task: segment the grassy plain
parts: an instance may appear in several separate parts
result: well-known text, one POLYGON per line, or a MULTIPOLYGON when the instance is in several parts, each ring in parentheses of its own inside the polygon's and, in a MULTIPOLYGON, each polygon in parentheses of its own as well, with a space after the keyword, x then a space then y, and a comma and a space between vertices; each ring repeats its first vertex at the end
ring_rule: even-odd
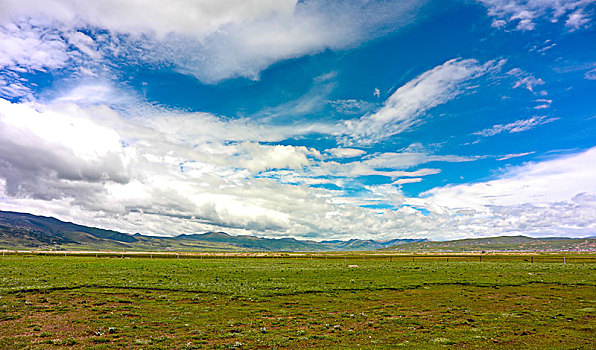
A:
POLYGON ((596 348, 596 265, 593 259, 567 259, 567 264, 552 262, 533 262, 504 256, 490 260, 430 258, 419 257, 415 260, 381 257, 354 256, 350 258, 221 258, 215 259, 117 258, 85 256, 0 256, 0 348, 15 349, 89 348, 94 349, 251 348, 434 348, 448 346, 472 348, 596 348))

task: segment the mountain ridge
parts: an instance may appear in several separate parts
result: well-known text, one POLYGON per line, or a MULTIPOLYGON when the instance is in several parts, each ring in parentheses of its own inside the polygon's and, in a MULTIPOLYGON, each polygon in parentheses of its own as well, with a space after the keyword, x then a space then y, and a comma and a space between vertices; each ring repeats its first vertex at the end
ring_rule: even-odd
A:
POLYGON ((359 251, 402 252, 464 252, 497 251, 538 251, 585 250, 596 251, 596 240, 592 237, 581 238, 553 237, 534 238, 521 235, 458 239, 449 241, 433 241, 426 239, 405 239, 397 238, 386 240, 359 239, 314 241, 291 238, 267 238, 248 235, 231 235, 225 232, 212 231, 193 234, 183 234, 173 237, 161 237, 144 235, 140 233, 130 234, 62 221, 57 218, 17 212, 0 211, 0 249, 32 249, 91 250, 155 251, 270 251, 287 252, 310 251, 359 251))
POLYGON ((13 247, 54 249, 58 246, 76 250, 83 250, 99 248, 140 250, 144 249, 167 250, 266 251, 335 251, 358 250, 373 250, 393 245, 414 242, 426 241, 426 239, 394 239, 381 241, 352 239, 346 241, 336 240, 319 242, 310 240, 300 240, 293 238, 268 238, 246 235, 231 235, 225 232, 216 232, 212 231, 194 234, 183 234, 172 237, 160 237, 144 235, 140 233, 131 234, 81 225, 60 220, 53 217, 41 216, 25 213, 0 211, 0 247, 13 247))

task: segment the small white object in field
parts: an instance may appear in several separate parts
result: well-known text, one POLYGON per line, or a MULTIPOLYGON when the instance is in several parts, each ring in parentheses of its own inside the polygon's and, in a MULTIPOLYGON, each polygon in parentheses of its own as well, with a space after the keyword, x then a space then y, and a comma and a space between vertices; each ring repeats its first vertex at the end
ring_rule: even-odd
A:
POLYGON ((359 266, 357 265, 348 265, 348 267, 352 268, 356 268, 359 266))

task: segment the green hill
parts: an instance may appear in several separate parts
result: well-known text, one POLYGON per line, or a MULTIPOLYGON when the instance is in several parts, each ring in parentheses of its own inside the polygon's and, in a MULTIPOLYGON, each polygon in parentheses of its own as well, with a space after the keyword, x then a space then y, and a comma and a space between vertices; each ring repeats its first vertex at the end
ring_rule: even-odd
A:
POLYGON ((556 237, 538 238, 534 238, 523 236, 502 236, 496 237, 454 240, 441 242, 431 241, 409 243, 397 246, 382 248, 381 251, 402 252, 470 252, 493 251, 571 251, 596 250, 596 239, 592 238, 560 238, 556 237))

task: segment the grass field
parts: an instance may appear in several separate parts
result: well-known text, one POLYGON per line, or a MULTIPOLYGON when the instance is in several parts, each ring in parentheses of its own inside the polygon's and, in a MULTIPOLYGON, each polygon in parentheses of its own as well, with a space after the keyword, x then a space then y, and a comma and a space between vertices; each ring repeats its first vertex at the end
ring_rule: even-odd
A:
POLYGON ((36 348, 147 349, 192 348, 434 348, 447 346, 474 348, 596 348, 596 266, 593 256, 569 256, 566 264, 560 263, 560 257, 531 263, 522 257, 501 256, 479 262, 475 258, 418 257, 414 260, 385 257, 370 258, 365 255, 340 258, 212 258, 117 258, 86 256, 54 256, 8 255, 0 257, 0 349, 36 348))

